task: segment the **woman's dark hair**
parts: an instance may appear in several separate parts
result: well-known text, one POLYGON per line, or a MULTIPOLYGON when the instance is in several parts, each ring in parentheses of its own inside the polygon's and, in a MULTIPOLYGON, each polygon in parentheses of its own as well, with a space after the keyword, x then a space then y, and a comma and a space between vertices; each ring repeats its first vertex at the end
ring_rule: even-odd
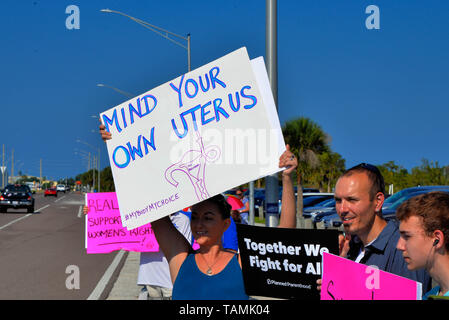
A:
POLYGON ((218 194, 201 202, 201 203, 208 202, 214 203, 218 208, 223 219, 227 219, 230 218, 231 209, 231 205, 227 202, 224 196, 220 194, 218 194))

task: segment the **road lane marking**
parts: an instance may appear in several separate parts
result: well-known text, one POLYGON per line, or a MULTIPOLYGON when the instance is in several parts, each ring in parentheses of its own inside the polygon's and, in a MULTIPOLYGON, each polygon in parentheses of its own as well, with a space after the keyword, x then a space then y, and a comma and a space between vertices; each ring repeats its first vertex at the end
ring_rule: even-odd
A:
POLYGON ((65 195, 61 197, 54 201, 55 202, 57 202, 61 200, 67 196, 65 195))
POLYGON ((51 205, 49 204, 45 206, 41 208, 40 207, 37 211, 36 209, 35 212, 38 212, 44 209, 45 209, 51 205))
POLYGON ((80 206, 79 209, 77 217, 80 218, 82 217, 83 210, 83 206, 80 206))
MULTIPOLYGON (((32 213, 30 213, 26 215, 12 221, 3 226, 0 227, 0 231, 1 230, 11 225, 28 217, 34 214, 32 213)), ((35 211, 36 212, 37 212, 46 208, 50 206, 51 205, 47 205, 35 211)))
POLYGON ((15 223, 16 222, 17 222, 30 216, 31 215, 33 214, 31 213, 29 214, 28 214, 20 218, 16 219, 1 227, 0 226, 0 230, 1 230, 15 223))

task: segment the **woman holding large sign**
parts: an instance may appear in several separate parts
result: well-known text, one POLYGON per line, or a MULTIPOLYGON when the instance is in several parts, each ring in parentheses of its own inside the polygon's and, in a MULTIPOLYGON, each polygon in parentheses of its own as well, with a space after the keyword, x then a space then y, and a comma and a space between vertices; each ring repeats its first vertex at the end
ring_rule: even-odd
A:
MULTIPOLYGON (((191 207, 192 215, 191 224, 192 234, 200 248, 197 252, 193 252, 192 248, 185 238, 173 225, 168 217, 163 218, 151 223, 154 232, 160 247, 169 263, 171 277, 173 284, 173 300, 239 300, 248 299, 244 289, 240 258, 236 252, 224 249, 222 243, 222 236, 230 224, 230 217, 231 207, 223 196, 219 194, 196 204, 191 207)), ((282 197, 282 209, 279 227, 296 228, 295 205, 295 200, 292 177, 291 176, 298 164, 297 160, 287 144, 287 149, 279 158, 279 168, 287 167, 282 173, 283 192, 282 197)), ((104 125, 100 125, 100 130, 103 140, 111 139, 111 135, 105 129, 104 125)))
MULTIPOLYGON (((238 300, 248 299, 244 289, 240 258, 235 252, 223 249, 222 242, 222 237, 230 223, 230 206, 222 195, 218 195, 192 206, 192 216, 191 225, 192 233, 200 247, 197 253, 192 253, 190 246, 166 217, 152 223, 152 226, 159 244, 169 262, 172 280, 174 284, 173 291, 173 299, 186 300, 191 300, 195 299, 202 300, 210 299, 215 300, 223 300, 227 299, 238 300)), ((287 150, 280 158, 279 167, 288 167, 283 173, 283 201, 281 217, 279 227, 294 228, 296 224, 294 195, 291 174, 297 166, 297 161, 287 146, 287 150)))

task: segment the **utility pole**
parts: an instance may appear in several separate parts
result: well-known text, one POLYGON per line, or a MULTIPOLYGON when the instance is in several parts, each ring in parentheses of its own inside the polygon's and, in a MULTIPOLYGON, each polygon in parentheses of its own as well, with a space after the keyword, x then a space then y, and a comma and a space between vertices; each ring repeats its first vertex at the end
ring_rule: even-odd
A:
MULTIPOLYGON (((13 179, 14 179, 14 149, 12 149, 12 155, 11 170, 11 179, 13 179)), ((11 184, 12 183, 14 182, 11 180, 11 184)))
POLYGON ((5 167, 5 146, 3 143, 3 149, 2 166, 2 188, 6 187, 5 186, 5 183, 4 174, 6 170, 5 167))
MULTIPOLYGON (((271 87, 276 108, 278 111, 277 68, 277 0, 266 0, 266 51, 267 71, 271 87)), ((273 227, 277 226, 279 223, 279 187, 277 174, 273 174, 265 178, 265 198, 266 226, 273 227)))
POLYGON ((42 191, 42 159, 40 159, 40 187, 42 191))
POLYGON ((96 158, 94 155, 93 158, 92 173, 93 177, 92 188, 92 192, 94 192, 95 188, 95 180, 96 172, 95 174, 96 164, 96 158))
POLYGON ((100 177, 100 169, 101 171, 100 162, 100 147, 98 150, 98 188, 97 192, 101 192, 100 187, 101 187, 100 180, 101 182, 100 177))

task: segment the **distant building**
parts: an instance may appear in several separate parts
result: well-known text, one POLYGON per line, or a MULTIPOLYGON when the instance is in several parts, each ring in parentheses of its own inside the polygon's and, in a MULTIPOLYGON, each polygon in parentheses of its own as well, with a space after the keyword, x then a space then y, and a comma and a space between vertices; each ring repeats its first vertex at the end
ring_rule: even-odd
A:
POLYGON ((8 182, 8 184, 14 184, 22 177, 18 176, 9 176, 7 180, 8 182))

